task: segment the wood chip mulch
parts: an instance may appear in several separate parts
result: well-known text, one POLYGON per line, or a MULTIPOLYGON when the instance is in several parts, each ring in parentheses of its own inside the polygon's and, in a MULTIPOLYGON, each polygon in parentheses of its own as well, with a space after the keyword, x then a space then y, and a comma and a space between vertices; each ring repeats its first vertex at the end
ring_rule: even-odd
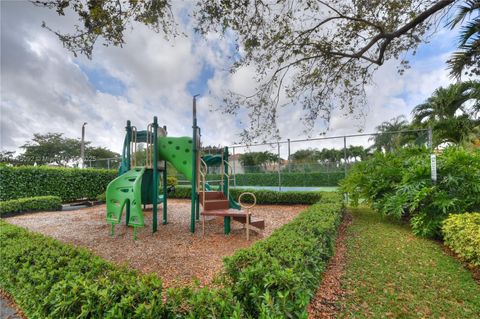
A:
POLYGON ((341 280, 345 270, 346 258, 346 251, 347 251, 345 242, 346 234, 346 230, 352 221, 352 216, 346 212, 342 223, 339 228, 335 246, 335 254, 330 261, 325 272, 324 272, 321 284, 318 288, 314 297, 308 307, 309 319, 326 318, 335 318, 339 310, 338 303, 344 295, 344 292, 341 286, 341 280))
POLYGON ((194 235, 189 232, 190 218, 190 200, 171 199, 168 203, 168 225, 161 225, 162 209, 160 205, 158 215, 159 224, 157 233, 152 233, 152 218, 151 207, 145 210, 145 227, 137 229, 137 240, 133 241, 133 228, 125 226, 123 217, 122 224, 115 226, 115 236, 110 237, 110 225, 105 222, 105 205, 70 211, 34 213, 5 219, 11 223, 47 235, 69 244, 84 247, 105 259, 119 265, 125 264, 144 273, 155 273, 164 281, 164 287, 179 286, 191 283, 194 278, 198 279, 201 285, 208 284, 223 267, 223 258, 234 253, 237 249, 247 247, 256 241, 270 235, 272 231, 293 219, 296 215, 307 207, 306 205, 281 206, 271 205, 257 205, 252 210, 252 216, 265 219, 265 230, 259 233, 251 232, 251 241, 246 241, 245 230, 242 224, 232 221, 230 236, 223 235, 223 217, 208 221, 206 225, 206 235, 202 237, 201 223, 197 223, 197 230, 194 235))

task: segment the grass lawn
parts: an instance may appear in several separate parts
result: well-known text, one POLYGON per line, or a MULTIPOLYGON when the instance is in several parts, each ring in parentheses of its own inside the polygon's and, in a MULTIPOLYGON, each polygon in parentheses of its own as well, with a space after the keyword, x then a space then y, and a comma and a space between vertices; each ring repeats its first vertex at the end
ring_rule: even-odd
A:
POLYGON ((353 221, 347 232, 347 260, 343 285, 347 295, 342 302, 340 318, 480 318, 480 286, 474 281, 470 272, 466 270, 453 258, 443 253, 441 246, 436 242, 414 236, 406 225, 382 219, 379 215, 366 208, 350 209, 353 221))

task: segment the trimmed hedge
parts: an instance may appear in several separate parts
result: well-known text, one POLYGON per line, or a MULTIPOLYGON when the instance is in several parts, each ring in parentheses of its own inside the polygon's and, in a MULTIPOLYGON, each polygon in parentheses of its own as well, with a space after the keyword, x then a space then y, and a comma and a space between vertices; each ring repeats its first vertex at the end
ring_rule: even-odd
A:
POLYGON ((186 316, 190 313, 192 318, 205 318, 204 314, 216 314, 217 318, 229 317, 240 309, 228 289, 187 288, 176 290, 163 291, 161 280, 155 275, 143 276, 125 267, 117 267, 83 249, 62 243, 54 239, 30 232, 22 228, 0 221, 0 259, 2 263, 0 270, 0 287, 13 296, 16 302, 29 318, 174 318, 186 316), (167 296, 167 303, 163 302, 165 292, 167 296))
MULTIPOLYGON (((345 177, 345 173, 342 171, 338 171, 325 173, 327 172, 302 173, 294 172, 290 173, 286 172, 281 172, 281 185, 290 187, 301 186, 307 187, 332 186, 338 186, 340 180, 341 180, 345 177)), ((278 173, 254 173, 236 174, 235 177, 237 186, 278 186, 279 182, 278 173)), ((213 174, 206 175, 206 180, 220 180, 222 175, 213 174)))
POLYGON ((104 192, 109 182, 118 176, 116 170, 65 168, 24 166, 22 167, 0 167, 0 201, 8 200, 27 197, 46 196, 50 195, 59 197, 64 201, 71 201, 84 198, 93 199, 98 195, 104 192))
MULTIPOLYGON (((237 188, 233 189, 230 189, 230 193, 236 201, 242 192, 250 192, 254 193, 257 199, 257 204, 312 204, 316 203, 326 196, 337 196, 335 192, 329 193, 330 192, 308 191, 294 191, 280 192, 276 191, 241 188, 237 188)), ((168 195, 172 198, 191 198, 191 187, 185 186, 176 186, 174 194, 168 195)), ((246 203, 250 203, 254 200, 248 196, 241 200, 246 203)))
POLYGON ((291 222, 274 231, 272 235, 264 240, 256 242, 252 247, 237 251, 233 256, 224 259, 226 275, 234 295, 241 304, 246 315, 253 318, 307 318, 306 308, 319 285, 320 277, 333 253, 337 230, 342 218, 342 197, 338 195, 332 196, 310 207, 301 213, 291 222))
POLYGON ((196 287, 172 288, 164 291, 160 279, 153 275, 142 276, 135 271, 113 265, 87 251, 0 221, 0 259, 2 263, 0 270, 0 287, 12 295, 17 303, 29 318, 238 318, 307 318, 306 308, 317 287, 327 263, 332 254, 337 228, 341 220, 342 212, 341 196, 330 194, 320 202, 303 211, 291 222, 274 231, 272 235, 248 248, 237 251, 234 255, 225 259, 225 272, 219 279, 219 286, 202 288, 196 287))
POLYGON ((13 213, 29 211, 56 210, 61 210, 61 198, 57 196, 39 196, 37 197, 33 197, 23 198, 5 201, 0 202, 0 215, 8 213, 13 213))
POLYGON ((463 214, 451 214, 443 223, 442 231, 444 239, 444 243, 463 259, 468 262, 479 267, 480 267, 480 213, 465 213, 463 214))

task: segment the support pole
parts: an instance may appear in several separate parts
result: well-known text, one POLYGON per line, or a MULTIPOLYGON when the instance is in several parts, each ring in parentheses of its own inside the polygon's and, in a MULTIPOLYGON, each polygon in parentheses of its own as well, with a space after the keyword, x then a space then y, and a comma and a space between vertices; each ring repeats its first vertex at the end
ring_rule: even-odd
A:
MULTIPOLYGON (((153 132, 153 187, 152 204, 153 208, 152 213, 153 214, 152 229, 153 233, 157 232, 158 222, 157 216, 158 210, 158 199, 159 191, 158 193, 159 184, 158 167, 157 134, 158 124, 158 120, 156 116, 154 116, 153 125, 152 124, 153 132)), ((147 134, 151 134, 148 131, 147 134)))
POLYGON ((198 154, 197 145, 197 136, 198 130, 196 114, 196 99, 198 95, 194 95, 193 98, 192 112, 193 114, 193 126, 192 124, 193 132, 193 139, 192 144, 193 142, 192 163, 192 172, 191 195, 191 215, 190 232, 193 233, 195 232, 195 222, 196 218, 195 213, 196 209, 197 191, 196 187, 197 185, 197 152, 198 154))
POLYGON ((290 139, 287 139, 288 147, 288 158, 287 156, 288 162, 288 172, 291 172, 291 156, 290 139))
MULTIPOLYGON (((224 175, 222 178, 224 179, 223 188, 223 192, 228 201, 229 199, 229 169, 228 164, 229 158, 228 147, 224 147, 222 158, 224 161, 222 164, 224 168, 224 175)), ((231 231, 231 217, 229 216, 225 216, 224 219, 224 234, 228 235, 231 231)))
POLYGON ((168 223, 167 210, 167 205, 168 185, 168 180, 167 167, 167 163, 168 162, 164 161, 163 181, 163 220, 162 224, 165 225, 168 223))
POLYGON ((278 141, 277 145, 278 161, 278 168, 277 166, 278 175, 279 191, 281 191, 281 165, 280 148, 280 144, 278 141))
MULTIPOLYGON (((131 170, 131 159, 130 148, 131 144, 132 132, 131 124, 130 120, 127 120, 126 130, 127 132, 127 141, 126 146, 127 148, 126 153, 127 167, 127 171, 131 170)), ((130 216, 130 203, 129 201, 125 204, 126 214, 126 224, 128 227, 130 216)))
POLYGON ((346 178, 347 176, 347 151, 346 140, 346 136, 344 136, 344 172, 346 178))
POLYGON ((428 146, 431 152, 433 151, 433 132, 431 127, 428 127, 428 146))
POLYGON ((233 179, 234 187, 236 187, 236 160, 237 162, 235 155, 235 147, 232 147, 233 157, 234 158, 233 163, 233 179))

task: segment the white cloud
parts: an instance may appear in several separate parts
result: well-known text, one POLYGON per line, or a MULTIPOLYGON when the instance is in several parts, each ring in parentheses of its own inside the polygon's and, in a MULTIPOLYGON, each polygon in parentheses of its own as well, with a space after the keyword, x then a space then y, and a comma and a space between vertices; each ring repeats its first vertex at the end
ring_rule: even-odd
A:
MULTIPOLYGON (((228 71, 231 62, 233 34, 223 36, 213 33, 208 34, 205 39, 193 36, 191 23, 188 19, 181 27, 190 37, 181 36, 170 42, 142 25, 138 25, 126 34, 126 43, 123 48, 97 46, 92 62, 80 56, 77 60, 64 49, 53 34, 40 27, 42 20, 46 20, 53 28, 63 30, 71 28, 71 17, 60 18, 52 11, 36 7, 27 2, 2 2, 1 55, 1 148, 6 149, 15 149, 32 137, 33 133, 61 132, 70 137, 79 137, 82 122, 88 122, 86 137, 95 144, 108 147, 120 152, 127 118, 140 129, 144 129, 156 114, 159 118, 160 125, 168 125, 169 135, 191 135, 191 107, 192 99, 187 84, 198 79, 203 66, 207 64, 214 69, 214 76, 206 82, 209 92, 198 99, 199 123, 202 128, 204 145, 230 145, 237 141, 241 126, 247 123, 246 113, 243 109, 238 117, 209 111, 220 105, 224 92, 229 89, 247 95, 253 93, 255 86, 255 68, 251 66, 242 68, 232 76, 228 71), (117 96, 97 90, 79 65, 94 69, 101 69, 124 84, 126 89, 123 96, 117 96)), ((442 51, 416 61, 412 68, 403 77, 396 73, 397 62, 392 61, 380 68, 375 77, 375 84, 368 88, 368 106, 359 106, 366 110, 366 117, 357 121, 336 111, 331 119, 329 135, 353 134, 361 127, 369 133, 381 122, 402 114, 409 114, 412 108, 429 96, 435 88, 450 82, 444 67, 446 46, 437 45, 442 51)), ((300 121, 302 114, 301 109, 288 106, 279 110, 279 127, 282 138, 304 138, 304 128, 300 121)), ((192 5, 189 1, 175 9, 176 15, 183 14, 192 5)), ((325 147, 343 142, 335 140, 329 144, 325 141, 309 144, 316 147, 325 147)), ((322 125, 318 124, 311 137, 319 136, 322 125)), ((442 38, 451 39, 452 32, 443 33, 442 38)), ((309 146, 306 144, 295 144, 297 148, 309 146)))

